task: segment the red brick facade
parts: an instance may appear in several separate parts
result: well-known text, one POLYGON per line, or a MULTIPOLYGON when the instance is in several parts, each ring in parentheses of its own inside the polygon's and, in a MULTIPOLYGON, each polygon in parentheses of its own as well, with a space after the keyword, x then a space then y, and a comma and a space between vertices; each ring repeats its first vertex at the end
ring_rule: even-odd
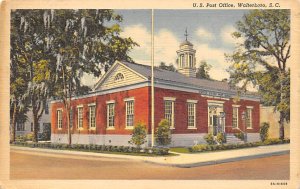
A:
MULTIPOLYGON (((143 87, 140 88, 124 91, 101 95, 77 99, 72 101, 73 115, 73 125, 72 134, 111 134, 126 135, 131 134, 132 130, 125 129, 125 114, 125 103, 124 99, 134 97, 134 122, 135 124, 140 121, 145 123, 148 128, 148 133, 151 133, 151 87, 143 87), (107 102, 112 100, 115 100, 115 130, 107 130, 107 102), (96 103, 96 130, 89 130, 89 104, 96 103), (77 127, 77 105, 83 105, 83 129, 78 131, 77 127)), ((200 94, 160 88, 155 88, 155 127, 157 126, 161 119, 164 119, 164 97, 171 97, 175 98, 174 105, 174 117, 175 129, 171 132, 175 134, 202 133, 208 133, 208 100, 224 101, 224 112, 226 113, 225 122, 225 133, 231 133, 240 132, 236 129, 232 129, 232 124, 233 100, 215 99, 201 96, 200 94), (196 109, 196 129, 187 129, 187 100, 197 100, 196 109)), ((241 100, 236 105, 240 105, 238 113, 239 121, 238 125, 241 130, 244 130, 244 124, 242 118, 242 112, 246 110, 246 106, 252 106, 252 129, 247 129, 247 133, 259 133, 259 101, 241 100)), ((66 112, 63 107, 63 103, 57 102, 52 104, 52 133, 57 134, 66 134, 67 132, 66 112), (62 129, 58 129, 57 124, 57 110, 61 107, 63 114, 62 125, 62 129)))

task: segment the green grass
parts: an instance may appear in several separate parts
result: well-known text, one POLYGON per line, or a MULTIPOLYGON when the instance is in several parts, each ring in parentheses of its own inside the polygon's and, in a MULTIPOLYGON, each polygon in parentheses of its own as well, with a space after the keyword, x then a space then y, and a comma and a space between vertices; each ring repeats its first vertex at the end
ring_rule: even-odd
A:
POLYGON ((183 153, 192 153, 190 152, 189 152, 188 148, 178 147, 172 147, 174 148, 170 148, 170 152, 183 153))

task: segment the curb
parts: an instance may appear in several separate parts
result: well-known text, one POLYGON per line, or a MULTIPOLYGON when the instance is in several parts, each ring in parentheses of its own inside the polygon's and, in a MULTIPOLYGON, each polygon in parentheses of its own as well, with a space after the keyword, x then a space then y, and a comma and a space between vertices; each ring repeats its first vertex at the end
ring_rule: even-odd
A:
POLYGON ((273 152, 261 154, 245 156, 237 157, 230 158, 217 160, 201 162, 185 164, 177 164, 159 163, 147 160, 144 161, 151 164, 154 164, 163 166, 167 166, 183 168, 202 167, 200 166, 214 165, 219 164, 232 162, 244 160, 254 159, 258 158, 262 158, 271 156, 275 156, 289 154, 290 152, 290 150, 282 150, 284 151, 273 152))

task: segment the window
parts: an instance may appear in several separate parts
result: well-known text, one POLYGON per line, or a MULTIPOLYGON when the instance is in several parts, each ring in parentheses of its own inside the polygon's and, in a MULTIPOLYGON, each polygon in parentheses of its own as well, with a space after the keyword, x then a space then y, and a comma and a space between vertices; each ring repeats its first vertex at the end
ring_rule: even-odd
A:
POLYGON ((134 123, 134 101, 132 100, 130 101, 126 101, 126 127, 133 127, 134 123))
POLYGON ((193 56, 191 55, 189 55, 189 63, 190 65, 188 66, 193 67, 193 56))
POLYGON ((69 115, 70 120, 70 124, 69 122, 70 125, 70 128, 73 128, 73 110, 71 107, 69 115))
POLYGON ((170 127, 170 128, 174 128, 174 101, 172 100, 165 100, 165 119, 168 120, 170 127))
POLYGON ((233 107, 232 123, 232 125, 233 128, 238 128, 238 107, 233 107))
POLYGON ((114 127, 114 116, 115 112, 114 114, 115 104, 113 103, 108 103, 107 106, 107 127, 110 128, 114 127))
POLYGON ((115 77, 115 81, 119 81, 124 80, 124 75, 122 73, 118 73, 115 77))
POLYGON ((94 129, 96 128, 96 124, 95 115, 96 107, 95 105, 91 105, 90 107, 89 105, 89 127, 90 129, 94 129))
POLYGON ((184 55, 182 53, 180 56, 180 67, 184 67, 184 55))
POLYGON ((195 110, 196 104, 194 103, 189 102, 187 103, 188 107, 188 128, 196 128, 196 108, 195 110))
POLYGON ((49 106, 47 102, 45 102, 45 114, 48 115, 49 113, 49 106))
POLYGON ((24 122, 17 122, 17 131, 25 131, 25 127, 24 122))
MULTIPOLYGON (((57 110, 57 127, 58 129, 62 129, 62 110, 57 110)), ((32 125, 32 131, 33 129, 33 123, 32 125)))
POLYGON ((252 128, 252 108, 247 108, 246 111, 246 127, 248 128, 252 128))
POLYGON ((77 125, 78 129, 82 129, 83 127, 83 107, 81 106, 79 107, 77 107, 78 112, 77 121, 77 125))

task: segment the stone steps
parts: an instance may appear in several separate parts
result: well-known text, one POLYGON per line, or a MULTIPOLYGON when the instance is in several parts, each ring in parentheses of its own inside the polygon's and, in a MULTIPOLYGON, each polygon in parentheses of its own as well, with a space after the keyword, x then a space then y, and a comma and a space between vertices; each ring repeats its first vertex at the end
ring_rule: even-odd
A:
POLYGON ((227 135, 226 138, 226 143, 229 144, 243 144, 244 142, 244 141, 238 138, 233 135, 227 135))

